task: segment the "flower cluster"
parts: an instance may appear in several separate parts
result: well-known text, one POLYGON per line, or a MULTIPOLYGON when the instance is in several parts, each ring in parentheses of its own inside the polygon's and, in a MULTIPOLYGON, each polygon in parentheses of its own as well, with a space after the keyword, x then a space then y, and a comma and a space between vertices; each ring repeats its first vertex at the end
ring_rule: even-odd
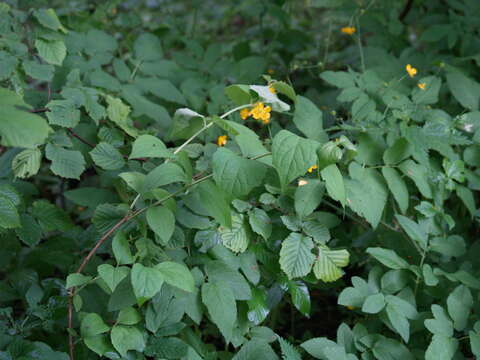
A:
POLYGON ((341 32, 348 35, 352 35, 356 32, 356 28, 352 26, 347 26, 349 27, 343 27, 341 28, 341 32))
POLYGON ((313 165, 311 166, 307 169, 308 173, 312 173, 314 170, 318 169, 318 166, 317 165, 313 165))
POLYGON ((418 83, 417 85, 419 89, 424 90, 426 89, 426 83, 420 82, 422 83, 418 83))
POLYGON ((226 135, 222 135, 217 138, 217 145, 221 147, 225 146, 227 142, 228 136, 226 135))
POLYGON ((241 118, 244 120, 251 116, 255 119, 257 120, 261 120, 264 124, 268 124, 270 121, 271 113, 270 115, 271 110, 271 106, 265 106, 263 102, 258 102, 252 109, 248 109, 246 108, 241 110, 240 113, 241 118))
POLYGON ((409 76, 412 78, 417 74, 417 69, 413 67, 409 64, 406 65, 406 70, 409 76))

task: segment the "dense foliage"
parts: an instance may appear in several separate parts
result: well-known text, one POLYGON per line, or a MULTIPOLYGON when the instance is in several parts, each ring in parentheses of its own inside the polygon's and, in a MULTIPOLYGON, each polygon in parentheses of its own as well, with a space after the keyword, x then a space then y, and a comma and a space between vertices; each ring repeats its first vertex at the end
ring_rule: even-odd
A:
POLYGON ((304 0, 185 1, 161 0, 110 0, 106 1, 12 0, 0 4, 0 359, 126 359, 345 360, 472 359, 480 356, 480 257, 478 195, 480 187, 480 19, 479 0, 304 0))

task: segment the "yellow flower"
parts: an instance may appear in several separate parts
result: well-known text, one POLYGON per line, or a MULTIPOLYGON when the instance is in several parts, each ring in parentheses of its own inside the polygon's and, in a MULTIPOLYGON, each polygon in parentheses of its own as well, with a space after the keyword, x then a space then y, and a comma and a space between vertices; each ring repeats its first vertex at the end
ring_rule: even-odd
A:
POLYGON ((221 147, 225 146, 227 142, 228 137, 226 136, 228 135, 222 135, 217 138, 217 145, 221 147))
POLYGON ((420 88, 421 90, 425 90, 426 88, 426 83, 419 83, 417 84, 418 88, 420 88))
POLYGON ((275 73, 274 69, 269 69, 267 70, 268 74, 270 74, 271 75, 275 73))
POLYGON ((315 170, 319 168, 318 167, 317 165, 313 165, 306 170, 310 173, 311 173, 315 170))
POLYGON ((276 94, 276 90, 273 86, 269 86, 268 90, 273 94, 276 94))
POLYGON ((356 309, 355 308, 355 307, 349 305, 345 307, 347 307, 347 309, 352 310, 356 309))
POLYGON ((246 120, 249 116, 251 116, 250 110, 247 108, 245 108, 240 111, 240 115, 242 119, 242 120, 246 120))
POLYGON ((258 102, 255 106, 250 112, 251 115, 257 120, 261 120, 264 124, 268 124, 269 123, 271 114, 270 115, 271 110, 271 106, 265 106, 262 102, 258 102))
POLYGON ((406 70, 409 75, 409 76, 413 78, 417 73, 417 69, 413 67, 409 64, 406 65, 406 70))
POLYGON ((349 27, 343 27, 341 28, 341 32, 348 35, 352 35, 356 32, 356 28, 351 26, 347 26, 349 27))

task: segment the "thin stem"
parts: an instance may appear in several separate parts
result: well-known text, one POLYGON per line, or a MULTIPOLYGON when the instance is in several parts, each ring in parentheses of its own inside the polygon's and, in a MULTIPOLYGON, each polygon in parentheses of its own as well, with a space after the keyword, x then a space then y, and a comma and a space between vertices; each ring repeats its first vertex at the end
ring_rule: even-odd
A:
MULTIPOLYGON (((428 246, 426 246, 422 254, 422 255, 419 267, 420 268, 419 271, 422 271, 421 269, 422 269, 424 263, 428 250, 428 246)), ((416 295, 418 288, 420 280, 420 272, 417 275, 415 283, 415 287, 414 294, 416 295)))
POLYGON ((360 55, 362 72, 363 74, 365 71, 365 64, 364 57, 363 48, 361 40, 361 36, 360 23, 358 17, 356 20, 358 32, 357 38, 360 55))
POLYGON ((70 128, 67 128, 67 130, 71 136, 75 137, 76 138, 81 142, 93 148, 95 147, 95 145, 91 143, 87 140, 82 137, 76 133, 70 128))

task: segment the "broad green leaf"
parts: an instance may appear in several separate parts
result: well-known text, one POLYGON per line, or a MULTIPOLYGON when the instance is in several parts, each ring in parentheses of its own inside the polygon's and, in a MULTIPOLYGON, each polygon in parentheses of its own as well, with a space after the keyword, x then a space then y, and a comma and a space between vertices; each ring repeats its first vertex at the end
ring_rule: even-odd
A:
POLYGON ((45 200, 38 200, 33 203, 32 211, 32 215, 36 218, 44 231, 55 231, 53 230, 67 231, 69 230, 74 226, 68 214, 59 207, 55 205, 51 204, 45 200))
POLYGON ((97 165, 106 170, 117 170, 121 168, 126 164, 123 157, 117 149, 110 144, 105 142, 101 142, 95 146, 95 147, 90 153, 90 154, 96 165, 97 165))
POLYGON ((286 130, 282 130, 273 138, 272 151, 273 164, 279 175, 281 185, 283 189, 294 179, 300 175, 304 174, 310 166, 315 165, 317 161, 316 150, 319 144, 316 141, 304 139, 286 130))
POLYGON ((472 352, 475 357, 476 355, 477 359, 480 355, 480 334, 473 331, 470 331, 469 334, 471 349, 472 352))
POLYGON ((142 353, 145 347, 145 342, 143 337, 142 332, 135 327, 122 325, 115 325, 112 329, 110 335, 112 344, 122 357, 127 357, 127 350, 135 350, 142 353))
POLYGON ((130 114, 131 108, 127 105, 123 103, 121 99, 116 98, 109 95, 107 95, 106 100, 108 105, 107 110, 107 114, 110 120, 114 122, 118 127, 124 131, 129 135, 133 137, 138 137, 138 131, 133 125, 132 120, 127 116, 130 114))
POLYGON ((420 245, 422 249, 427 249, 428 237, 424 230, 420 225, 406 217, 401 215, 396 215, 396 219, 407 234, 412 240, 416 242, 420 245))
POLYGON ((225 88, 225 93, 230 100, 232 100, 236 105, 240 105, 249 104, 251 101, 251 97, 250 90, 248 85, 233 84, 225 88))
POLYGON ((311 139, 316 140, 322 143, 326 142, 328 140, 328 136, 323 129, 323 116, 322 112, 318 109, 316 105, 307 98, 300 96, 296 96, 295 109, 293 121, 298 129, 307 137, 311 139))
POLYGON ((67 276, 66 283, 66 287, 67 289, 83 285, 89 282, 92 278, 91 276, 87 276, 79 273, 72 273, 67 276))
POLYGON ((376 135, 372 133, 363 133, 358 136, 357 154, 355 157, 356 162, 363 165, 377 165, 382 163, 382 156, 385 150, 385 144, 383 136, 376 135))
POLYGON ((115 234, 115 235, 112 241, 112 249, 116 260, 118 265, 128 264, 132 264, 134 260, 130 249, 128 241, 124 232, 120 231, 115 234))
POLYGON ((433 198, 432 189, 429 182, 428 175, 428 169, 424 165, 418 164, 412 160, 407 160, 402 162, 399 167, 402 172, 407 176, 412 179, 420 192, 423 196, 429 199, 433 198))
POLYGON ((20 96, 9 90, 0 87, 0 128, 1 144, 5 146, 14 147, 29 148, 33 149, 40 145, 44 144, 46 139, 51 131, 51 129, 43 118, 35 114, 28 112, 30 106, 25 103, 20 96))
POLYGON ((83 337, 95 336, 106 332, 110 330, 110 328, 97 313, 90 313, 83 317, 81 323, 80 330, 83 337))
POLYGON ((37 39, 35 42, 35 46, 38 51, 39 56, 49 64, 61 66, 66 55, 67 51, 66 47, 63 41, 59 40, 52 40, 37 39))
POLYGON ((12 164, 12 169, 15 177, 23 178, 27 178, 37 174, 40 168, 42 155, 40 150, 37 148, 32 149, 26 149, 17 154, 13 159, 12 164))
POLYGON ((223 245, 232 251, 236 253, 243 253, 247 248, 250 240, 248 230, 244 222, 244 216, 240 214, 233 214, 231 217, 231 227, 221 226, 218 228, 218 232, 223 245))
POLYGON ((148 92, 158 97, 167 101, 172 102, 179 104, 184 105, 186 104, 186 100, 182 93, 168 80, 164 79, 160 79, 153 77, 138 79, 137 77, 135 84, 136 83, 143 91, 148 92))
POLYGON ((392 146, 385 150, 383 157, 385 164, 396 164, 404 160, 410 156, 412 152, 412 147, 410 143, 404 138, 398 138, 392 146))
POLYGON ((434 303, 431 307, 432 312, 434 316, 434 319, 426 319, 424 322, 425 326, 432 334, 436 334, 445 336, 449 337, 453 336, 454 331, 453 324, 448 315, 446 311, 440 306, 434 303))
POLYGON ((282 246, 280 252, 280 260, 279 260, 281 269, 285 272, 290 279, 292 278, 306 276, 311 270, 315 257, 312 253, 313 243, 311 239, 298 233, 292 233, 282 242, 282 246))
POLYGON ((160 41, 158 37, 153 34, 149 33, 144 33, 136 38, 133 46, 135 55, 137 61, 152 61, 160 59, 163 57, 163 53, 160 41))
POLYGON ((36 61, 23 61, 22 65, 26 74, 31 77, 35 79, 48 82, 51 81, 54 75, 54 66, 47 64, 42 64, 36 61))
POLYGON ((347 250, 332 250, 325 246, 326 247, 318 247, 318 255, 313 266, 313 270, 316 277, 321 280, 325 282, 332 282, 337 280, 342 277, 344 273, 340 268, 347 266, 349 262, 349 254, 347 250))
POLYGON ((397 331, 405 342, 408 343, 410 334, 410 325, 408 320, 400 311, 400 309, 391 304, 387 304, 386 309, 387 316, 394 329, 397 331))
POLYGON ((182 168, 178 165, 174 163, 168 162, 170 163, 164 163, 158 166, 147 174, 143 183, 142 193, 152 190, 156 188, 176 182, 185 182, 186 178, 185 174, 182 168))
MULTIPOLYGON (((207 212, 211 216, 223 227, 228 228, 232 227, 232 231, 238 232, 239 230, 238 225, 235 231, 232 221, 232 217, 229 204, 224 193, 211 181, 207 180, 198 185, 198 189, 201 201, 207 212)), ((244 246, 237 247, 232 244, 230 248, 234 251, 241 251, 244 246), (238 250, 233 250, 235 248, 238 250)), ((239 240, 236 234, 235 238, 239 240)))
POLYGON ((321 171, 326 167, 332 164, 336 164, 338 162, 342 159, 343 155, 342 149, 339 147, 339 143, 335 141, 329 141, 324 144, 317 150, 318 160, 318 170, 321 171))
POLYGON ((254 232, 260 235, 266 240, 269 238, 272 232, 272 222, 270 218, 267 213, 263 209, 255 208, 248 213, 249 218, 249 223, 251 227, 254 232))
POLYGON ((454 327, 457 331, 462 331, 466 327, 470 313, 472 307, 474 303, 473 297, 469 288, 463 285, 459 285, 453 292, 451 292, 447 299, 447 303, 448 311, 453 321, 454 327))
POLYGON ((311 214, 320 204, 324 194, 325 189, 323 184, 318 181, 319 180, 313 179, 315 180, 308 180, 308 183, 302 186, 298 186, 295 192, 294 202, 295 210, 298 216, 302 219, 311 214))
POLYGON ((204 283, 202 286, 202 301, 205 305, 212 320, 217 326, 228 343, 233 335, 233 331, 237 318, 237 309, 234 296, 230 288, 224 286, 224 283, 211 282, 213 283, 204 283))
POLYGON ((85 161, 83 156, 80 151, 72 150, 67 150, 56 146, 51 144, 47 144, 45 151, 46 157, 52 162, 50 168, 54 174, 65 178, 78 179, 85 169, 85 161))
POLYGON ((37 222, 32 216, 27 214, 23 214, 20 219, 21 226, 14 229, 18 237, 28 246, 33 247, 37 245, 42 238, 43 234, 41 228, 37 222))
POLYGON ((262 142, 257 134, 249 128, 243 125, 233 121, 225 121, 229 126, 235 129, 238 133, 238 135, 235 135, 235 141, 240 148, 243 156, 247 158, 252 158, 258 156, 262 156, 258 161, 266 164, 271 166, 272 159, 271 155, 263 156, 269 152, 262 142))
POLYGON ((109 264, 103 264, 97 267, 98 273, 105 282, 112 292, 114 291, 117 286, 123 279, 127 277, 130 272, 130 268, 119 266, 121 267, 114 267, 109 264))
POLYGON ((342 174, 338 168, 335 164, 331 164, 326 167, 320 172, 323 180, 325 181, 326 189, 329 196, 335 200, 339 201, 342 205, 344 207, 346 203, 346 191, 344 183, 342 174))
POLYGON ((459 72, 451 72, 446 74, 447 83, 452 94, 459 103, 465 108, 472 110, 479 110, 480 88, 480 84, 463 74, 459 72))
POLYGON ((213 176, 218 186, 224 190, 228 194, 230 194, 234 197, 239 197, 247 195, 254 187, 261 185, 266 172, 265 166, 258 161, 245 159, 237 155, 230 150, 225 148, 219 148, 212 157, 213 176))
POLYGON ((317 359, 327 359, 324 351, 328 348, 335 347, 338 345, 336 343, 324 337, 314 338, 308 340, 304 342, 300 345, 306 352, 312 356, 317 359))
POLYGON ((402 213, 406 213, 409 203, 409 196, 407 187, 403 179, 400 175, 396 169, 388 167, 382 167, 382 173, 387 183, 389 189, 392 193, 394 198, 398 205, 402 213))
POLYGON ((440 88, 442 83, 440 78, 433 76, 428 76, 418 80, 418 84, 421 84, 425 87, 422 89, 418 86, 412 90, 412 99, 415 104, 421 104, 423 105, 434 104, 438 102, 438 97, 440 88))
POLYGON ((322 73, 321 72, 320 76, 323 80, 332 85, 339 88, 348 88, 355 87, 355 76, 350 73, 345 72, 341 71, 333 72, 335 71, 326 71, 322 73))
POLYGON ((366 313, 373 314, 379 313, 384 308, 386 304, 384 295, 382 293, 379 293, 368 296, 365 300, 365 301, 362 306, 362 311, 366 313))
POLYGON ((367 248, 366 252, 372 256, 384 265, 392 269, 408 269, 409 265, 406 261, 399 256, 397 254, 395 251, 378 247, 374 247, 372 248, 367 248))
POLYGON ((102 356, 107 353, 110 352, 114 352, 114 348, 111 345, 109 338, 106 334, 101 334, 103 335, 98 335, 94 336, 84 337, 83 340, 86 346, 91 350, 100 356, 102 356))
POLYGON ((178 263, 166 261, 154 266, 162 275, 166 283, 188 292, 194 292, 195 288, 194 279, 189 269, 185 265, 178 263))
POLYGON ((456 184, 455 190, 457 195, 462 201, 470 213, 470 214, 473 218, 476 211, 476 209, 475 198, 473 193, 469 188, 456 184))
POLYGON ((142 321, 142 317, 138 311, 134 308, 133 307, 129 307, 122 309, 119 313, 117 319, 117 324, 128 325, 134 325, 141 321, 142 321))
POLYGON ((444 335, 434 335, 431 342, 426 351, 425 356, 425 360, 450 360, 454 358, 454 355, 457 350, 459 344, 458 340, 452 337, 448 337, 444 335))
POLYGON ((13 228, 21 226, 20 218, 15 205, 11 199, 4 195, 0 193, 0 228, 13 228))
POLYGON ((135 263, 132 268, 131 275, 131 281, 133 288, 133 290, 138 302, 140 305, 157 294, 160 290, 163 284, 164 280, 163 276, 161 272, 155 268, 150 267, 146 267, 139 263, 135 263))
POLYGON ((33 14, 42 25, 52 30, 56 31, 60 30, 65 33, 68 31, 62 26, 62 25, 56 14, 54 9, 50 8, 51 9, 40 9, 36 10, 33 14))
POLYGON ((307 220, 302 223, 302 228, 304 232, 308 235, 312 237, 315 242, 320 245, 325 245, 330 239, 330 233, 328 228, 324 224, 319 221, 315 220, 307 220))
POLYGON ((63 127, 72 128, 78 124, 80 120, 80 111, 76 107, 75 103, 70 100, 52 100, 45 106, 50 110, 46 113, 50 124, 54 125, 58 125, 63 127))
POLYGON ((162 244, 167 244, 172 236, 175 229, 175 217, 173 213, 165 206, 160 205, 160 206, 151 207, 147 210, 146 214, 147 222, 149 226, 155 233, 160 239, 162 244))
POLYGON ((171 152, 167 150, 165 144, 158 138, 154 136, 150 135, 140 135, 134 142, 132 146, 132 150, 129 159, 142 158, 169 158, 173 156, 171 152))
POLYGON ((293 87, 282 81, 276 81, 271 84, 271 85, 276 91, 280 93, 285 95, 293 101, 296 101, 297 97, 293 88, 293 87))
POLYGON ((266 341, 261 339, 253 338, 247 342, 242 345, 242 347, 238 353, 236 353, 232 360, 251 360, 255 359, 270 360, 278 360, 278 357, 266 341))

